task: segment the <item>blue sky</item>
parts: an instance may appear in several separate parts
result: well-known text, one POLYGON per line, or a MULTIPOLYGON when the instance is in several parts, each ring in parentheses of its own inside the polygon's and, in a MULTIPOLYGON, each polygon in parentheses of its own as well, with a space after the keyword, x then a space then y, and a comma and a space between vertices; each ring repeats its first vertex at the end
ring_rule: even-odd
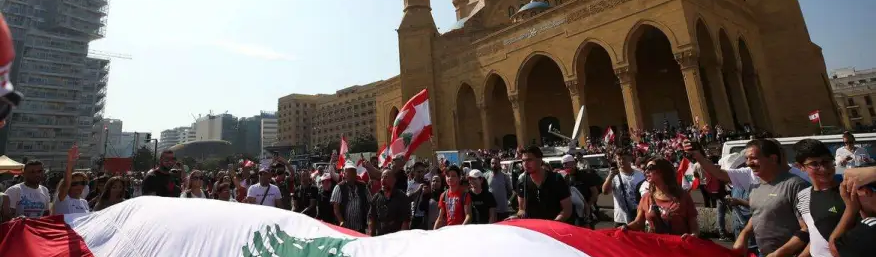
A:
MULTIPOLYGON (((156 133, 168 128, 189 125, 198 114, 227 112, 239 116, 252 116, 263 110, 276 111, 278 97, 293 93, 332 93, 341 88, 368 83, 398 75, 397 28, 402 15, 402 0, 250 0, 124 0, 111 2, 106 38, 92 42, 90 49, 132 55, 132 60, 114 59, 111 67, 106 110, 106 116, 123 120, 125 131, 150 131, 156 133)), ((876 55, 872 46, 876 39, 876 30, 864 28, 873 22, 867 20, 876 8, 876 0, 800 0, 813 41, 822 46, 829 69, 850 66, 861 68, 876 67, 876 55)), ((439 27, 446 27, 456 21, 451 0, 432 0, 433 14, 439 27)))

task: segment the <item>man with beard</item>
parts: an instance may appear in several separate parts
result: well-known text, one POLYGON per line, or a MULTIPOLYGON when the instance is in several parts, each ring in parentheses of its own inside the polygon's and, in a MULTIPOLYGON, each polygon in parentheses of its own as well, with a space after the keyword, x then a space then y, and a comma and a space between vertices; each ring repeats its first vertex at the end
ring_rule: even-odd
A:
POLYGON ((487 174, 487 179, 489 190, 495 198, 496 206, 496 220, 502 221, 511 215, 511 210, 509 207, 508 200, 511 196, 513 191, 511 178, 508 174, 504 173, 501 167, 501 163, 499 158, 494 158, 490 160, 491 168, 487 174))
POLYGON ((51 199, 49 195, 49 191, 46 187, 41 185, 44 179, 44 172, 43 165, 40 161, 32 160, 26 163, 22 176, 25 181, 9 187, 5 192, 9 201, 8 210, 4 210, 4 213, 9 213, 13 217, 37 218, 48 215, 49 205, 51 199))
POLYGON ((173 151, 167 150, 161 153, 159 161, 159 167, 153 169, 148 172, 143 181, 143 195, 151 195, 165 197, 172 197, 177 198, 181 193, 181 188, 175 181, 177 180, 173 177, 178 175, 171 171, 173 166, 176 164, 173 151))

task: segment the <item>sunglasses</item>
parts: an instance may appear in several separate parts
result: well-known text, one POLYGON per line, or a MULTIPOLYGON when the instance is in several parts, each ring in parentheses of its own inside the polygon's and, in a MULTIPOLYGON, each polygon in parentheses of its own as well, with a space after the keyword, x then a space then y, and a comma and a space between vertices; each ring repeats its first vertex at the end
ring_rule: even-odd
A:
POLYGON ((73 182, 72 181, 71 186, 85 186, 89 183, 85 181, 78 181, 77 182, 73 182))
POLYGON ((659 168, 655 165, 648 165, 645 167, 645 171, 657 171, 658 169, 659 168))

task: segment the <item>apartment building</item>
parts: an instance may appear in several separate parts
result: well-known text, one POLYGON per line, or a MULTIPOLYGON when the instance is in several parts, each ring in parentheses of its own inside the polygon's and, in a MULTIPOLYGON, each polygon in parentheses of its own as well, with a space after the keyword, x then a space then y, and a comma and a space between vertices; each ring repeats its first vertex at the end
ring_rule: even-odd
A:
POLYGON ((184 143, 186 142, 186 137, 188 136, 188 132, 192 129, 189 127, 178 127, 171 129, 165 130, 160 133, 160 137, 158 147, 159 150, 165 150, 177 144, 184 143))
POLYGON ((273 113, 273 117, 269 118, 263 118, 261 121, 261 136, 260 134, 261 142, 261 149, 268 147, 273 146, 278 143, 278 120, 275 113, 273 113))
POLYGON ((310 148, 339 141, 342 136, 346 136, 350 142, 358 137, 375 137, 375 99, 379 89, 387 83, 382 80, 365 85, 359 85, 341 89, 330 95, 324 94, 313 95, 293 94, 280 98, 278 102, 278 119, 279 145, 294 146, 306 145, 310 148))
POLYGON ((42 160, 48 169, 60 169, 66 165, 66 152, 74 143, 79 145, 83 155, 77 166, 90 168, 91 160, 101 150, 95 138, 103 128, 94 125, 102 119, 109 61, 87 57, 89 41, 105 37, 107 0, 54 0, 26 1, 0 1, 0 7, 10 28, 16 48, 16 57, 11 74, 11 81, 27 98, 20 107, 16 109, 8 121, 5 136, 0 137, 0 144, 5 145, 5 154, 16 160, 25 158, 42 160))
POLYGON ((851 129, 863 129, 867 127, 876 126, 876 106, 874 106, 874 99, 876 99, 876 69, 858 70, 854 68, 845 68, 834 70, 831 74, 831 86, 833 90, 836 104, 842 120, 845 127, 851 129))

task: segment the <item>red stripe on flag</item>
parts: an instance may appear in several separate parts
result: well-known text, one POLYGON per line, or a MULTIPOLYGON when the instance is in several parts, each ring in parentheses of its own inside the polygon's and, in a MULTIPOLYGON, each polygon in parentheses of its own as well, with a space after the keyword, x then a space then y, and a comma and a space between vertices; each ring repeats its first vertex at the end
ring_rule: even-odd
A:
POLYGON ((93 253, 89 250, 82 237, 75 232, 72 228, 65 223, 63 215, 56 215, 37 219, 16 219, 0 225, 0 256, 73 256, 94 257, 93 253))
POLYGON ((616 229, 592 230, 578 227, 554 221, 526 219, 501 222, 499 224, 519 227, 538 232, 564 243, 592 257, 641 256, 658 257, 713 256, 711 257, 738 256, 734 252, 710 241, 692 237, 681 240, 680 236, 668 235, 661 235, 641 232, 629 231, 624 232, 616 229))

